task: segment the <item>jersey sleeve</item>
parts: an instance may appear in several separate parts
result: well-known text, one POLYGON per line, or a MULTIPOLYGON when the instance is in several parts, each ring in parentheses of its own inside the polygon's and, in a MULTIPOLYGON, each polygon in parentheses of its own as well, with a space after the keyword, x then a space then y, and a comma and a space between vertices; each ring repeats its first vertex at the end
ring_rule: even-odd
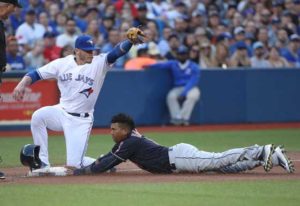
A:
POLYGON ((63 65, 62 59, 57 59, 43 66, 36 70, 41 78, 42 79, 46 79, 57 78, 59 69, 59 67, 63 65))
POLYGON ((127 140, 125 140, 117 144, 113 147, 111 152, 108 153, 102 157, 99 158, 97 162, 92 165, 91 166, 91 172, 94 173, 101 173, 106 171, 121 163, 121 162, 125 162, 135 151, 136 147, 136 143, 135 139, 130 138, 127 140))

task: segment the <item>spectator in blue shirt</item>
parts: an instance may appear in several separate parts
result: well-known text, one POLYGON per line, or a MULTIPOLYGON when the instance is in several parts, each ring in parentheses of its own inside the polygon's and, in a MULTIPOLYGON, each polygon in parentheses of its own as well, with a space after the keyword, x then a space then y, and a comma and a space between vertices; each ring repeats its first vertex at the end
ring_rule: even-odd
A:
POLYGON ((173 88, 169 92, 167 96, 167 104, 170 114, 171 118, 170 123, 176 125, 189 125, 189 123, 193 108, 200 97, 200 89, 197 87, 200 75, 200 69, 198 65, 192 61, 188 59, 189 55, 188 49, 184 46, 180 46, 177 51, 177 60, 170 60, 165 62, 154 64, 149 66, 149 68, 166 69, 171 70, 173 78, 173 88))
POLYGON ((283 47, 280 51, 281 56, 283 56, 291 65, 295 67, 300 68, 300 37, 296 34, 292 34, 290 37, 290 41, 288 47, 284 48, 283 47))
POLYGON ((19 46, 17 40, 14 36, 11 36, 7 38, 7 62, 9 66, 10 70, 25 70, 26 68, 24 60, 22 56, 20 55, 19 54, 19 46))

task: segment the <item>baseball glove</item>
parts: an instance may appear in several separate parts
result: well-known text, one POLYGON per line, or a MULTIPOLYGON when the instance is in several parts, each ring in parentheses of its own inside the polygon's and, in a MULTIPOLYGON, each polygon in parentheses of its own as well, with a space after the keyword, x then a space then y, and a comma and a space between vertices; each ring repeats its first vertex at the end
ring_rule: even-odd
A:
POLYGON ((147 38, 143 31, 138 28, 134 27, 130 28, 127 32, 126 35, 129 41, 133 44, 139 44, 144 43, 147 38))

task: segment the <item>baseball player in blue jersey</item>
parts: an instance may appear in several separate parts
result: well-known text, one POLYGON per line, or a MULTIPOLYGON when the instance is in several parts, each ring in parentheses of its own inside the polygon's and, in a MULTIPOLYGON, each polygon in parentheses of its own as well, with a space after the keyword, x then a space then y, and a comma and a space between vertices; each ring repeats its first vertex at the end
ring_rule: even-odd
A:
POLYGON ((129 159, 131 161, 141 168, 152 173, 160 173, 187 172, 198 173, 210 171, 225 173, 236 173, 252 169, 262 165, 267 173, 274 166, 280 165, 286 171, 290 173, 294 172, 294 165, 288 158, 283 147, 281 146, 275 148, 273 144, 262 146, 255 145, 250 147, 233 149, 220 153, 215 153, 202 151, 189 144, 182 143, 169 147, 162 146, 140 134, 135 128, 135 124, 131 117, 124 114, 118 114, 111 119, 111 134, 115 144, 110 152, 99 158, 89 166, 79 169, 75 169, 73 172, 74 175, 79 175, 97 173, 102 173, 129 159))
POLYGON ((148 68, 163 69, 167 69, 171 70, 173 78, 173 88, 168 92, 167 99, 167 104, 170 114, 171 118, 170 123, 176 125, 189 125, 189 123, 193 108, 200 97, 200 91, 197 85, 200 77, 200 69, 198 65, 192 61, 188 59, 188 49, 184 46, 180 46, 177 51, 177 60, 171 60, 164 62, 150 65, 148 68))
POLYGON ((56 79, 61 94, 59 104, 52 106, 47 106, 39 109, 33 113, 31 121, 31 131, 33 136, 34 144, 40 146, 40 151, 39 156, 42 163, 41 165, 46 168, 50 166, 48 155, 48 138, 47 129, 64 132, 66 147, 66 166, 80 168, 91 164, 96 159, 85 157, 89 137, 93 124, 93 113, 95 104, 103 84, 106 75, 111 66, 117 59, 125 54, 129 51, 133 44, 141 43, 144 36, 143 32, 137 28, 130 28, 127 33, 127 40, 121 42, 111 51, 107 53, 102 53, 96 56, 93 55, 93 51, 97 49, 94 44, 91 36, 87 35, 80 36, 76 39, 74 55, 70 55, 53 61, 36 70, 26 74, 13 91, 13 95, 16 100, 22 100, 24 96, 26 87, 40 80, 47 79, 56 79))

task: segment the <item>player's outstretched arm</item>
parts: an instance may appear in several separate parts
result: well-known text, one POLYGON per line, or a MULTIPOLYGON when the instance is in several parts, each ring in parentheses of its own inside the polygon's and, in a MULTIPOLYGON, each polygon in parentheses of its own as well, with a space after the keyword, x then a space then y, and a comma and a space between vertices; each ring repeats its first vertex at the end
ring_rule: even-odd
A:
POLYGON ((129 51, 133 44, 134 45, 144 43, 147 38, 143 31, 138 28, 134 27, 131 27, 127 32, 127 40, 124 41, 116 45, 113 49, 113 50, 108 53, 107 58, 107 62, 110 64, 114 63, 118 58, 124 55, 129 51))
POLYGON ((26 87, 27 87, 37 81, 41 79, 36 70, 31 72, 27 73, 18 84, 15 88, 13 92, 13 98, 18 101, 21 101, 23 99, 26 87))

